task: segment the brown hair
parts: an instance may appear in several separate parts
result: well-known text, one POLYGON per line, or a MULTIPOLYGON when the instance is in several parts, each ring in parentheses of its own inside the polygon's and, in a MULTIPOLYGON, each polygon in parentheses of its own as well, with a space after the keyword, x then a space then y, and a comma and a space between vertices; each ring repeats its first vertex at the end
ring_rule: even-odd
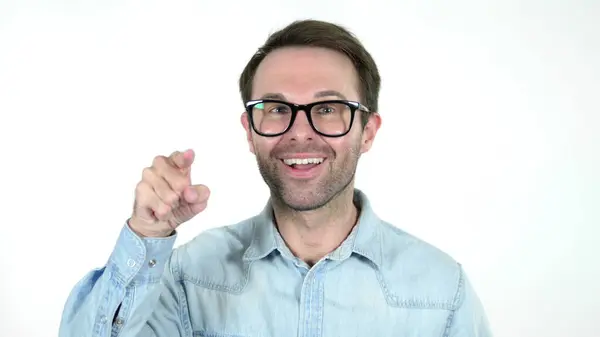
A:
MULTIPOLYGON (((375 61, 359 40, 351 32, 337 24, 316 20, 302 20, 293 22, 284 28, 270 35, 264 44, 252 57, 244 69, 239 80, 239 87, 242 100, 245 102, 251 99, 253 77, 259 65, 268 54, 276 49, 291 46, 305 46, 326 48, 345 54, 352 62, 359 76, 359 93, 363 103, 373 112, 378 111, 378 100, 381 79, 375 61)), ((362 122, 363 128, 368 120, 369 115, 363 114, 362 122)))

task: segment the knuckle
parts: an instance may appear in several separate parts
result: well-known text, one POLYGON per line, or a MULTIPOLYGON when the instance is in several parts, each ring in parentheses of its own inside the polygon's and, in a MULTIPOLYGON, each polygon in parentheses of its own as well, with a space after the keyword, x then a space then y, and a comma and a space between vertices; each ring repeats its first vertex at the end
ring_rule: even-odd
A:
POLYGON ((166 157, 161 155, 157 155, 159 156, 154 157, 152 164, 152 166, 156 167, 159 166, 163 165, 166 161, 166 157))
POLYGON ((137 202, 139 206, 146 207, 152 199, 153 190, 144 182, 140 182, 136 187, 135 192, 136 198, 136 202, 137 202))
POLYGON ((145 181, 149 181, 154 174, 152 167, 147 167, 142 170, 142 180, 145 181))
POLYGON ((169 215, 171 211, 171 207, 165 204, 161 204, 154 212, 155 212, 156 217, 162 220, 165 220, 169 215))
POLYGON ((179 200, 179 196, 177 193, 173 192, 172 192, 167 195, 166 200, 169 205, 173 206, 177 205, 179 200))
POLYGON ((179 193, 183 192, 188 185, 186 180, 184 179, 177 179, 174 183, 174 187, 179 193))
POLYGON ((186 179, 175 172, 172 173, 174 174, 168 174, 164 176, 164 178, 167 182, 172 190, 179 196, 182 191, 188 186, 186 179))
POLYGON ((147 186, 146 182, 142 180, 137 184, 135 188, 136 196, 138 196, 138 197, 144 194, 147 190, 147 186))

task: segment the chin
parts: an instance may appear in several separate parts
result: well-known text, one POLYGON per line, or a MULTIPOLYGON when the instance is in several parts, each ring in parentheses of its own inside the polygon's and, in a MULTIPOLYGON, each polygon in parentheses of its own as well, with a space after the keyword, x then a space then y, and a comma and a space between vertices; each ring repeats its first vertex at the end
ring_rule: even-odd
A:
POLYGON ((279 189, 274 193, 286 207, 296 211, 312 211, 324 207, 333 199, 342 192, 346 188, 336 189, 332 189, 332 184, 317 183, 313 184, 307 184, 304 186, 298 186, 298 184, 291 183, 289 184, 284 184, 283 188, 279 189))
POLYGON ((312 211, 320 208, 326 205, 330 200, 322 197, 317 197, 313 195, 308 196, 308 195, 301 194, 296 192, 296 195, 288 195, 284 194, 280 200, 289 208, 296 211, 312 211))

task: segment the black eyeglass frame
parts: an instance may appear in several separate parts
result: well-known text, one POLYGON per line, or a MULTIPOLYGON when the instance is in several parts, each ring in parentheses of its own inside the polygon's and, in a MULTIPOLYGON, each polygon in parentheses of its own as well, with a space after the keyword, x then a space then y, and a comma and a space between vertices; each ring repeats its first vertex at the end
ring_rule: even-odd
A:
POLYGON ((245 103, 246 112, 248 113, 251 126, 256 133, 264 137, 276 137, 284 134, 290 130, 294 123, 299 111, 302 110, 305 112, 308 121, 313 131, 322 136, 335 138, 344 136, 350 132, 354 123, 355 114, 357 110, 370 114, 370 110, 360 102, 347 100, 326 100, 314 102, 307 104, 296 104, 286 101, 271 99, 259 99, 257 100, 250 100, 245 103), (312 116, 310 112, 314 106, 327 103, 334 104, 344 104, 350 108, 350 124, 347 130, 343 133, 334 135, 321 132, 317 129, 313 123, 312 116), (281 132, 273 134, 264 134, 259 131, 254 124, 253 111, 254 106, 263 103, 277 103, 289 106, 292 114, 288 126, 281 132))

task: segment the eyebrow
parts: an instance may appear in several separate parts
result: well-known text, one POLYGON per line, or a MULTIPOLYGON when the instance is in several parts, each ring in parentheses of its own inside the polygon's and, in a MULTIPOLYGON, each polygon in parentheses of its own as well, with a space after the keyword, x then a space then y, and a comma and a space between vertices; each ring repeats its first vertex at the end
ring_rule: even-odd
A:
MULTIPOLYGON (((323 90, 325 91, 320 91, 315 94, 314 97, 317 98, 329 97, 333 96, 346 101, 346 97, 341 93, 335 90, 323 90)), ((263 95, 262 94, 261 99, 263 99, 286 100, 286 96, 280 93, 267 93, 263 95)))
POLYGON ((286 99, 284 95, 280 93, 268 93, 261 96, 260 99, 270 99, 279 100, 283 100, 285 101, 286 99))
POLYGON ((315 96, 315 98, 329 97, 332 96, 338 97, 339 99, 346 100, 346 97, 341 93, 337 91, 333 90, 324 90, 326 91, 321 91, 316 93, 315 96))

